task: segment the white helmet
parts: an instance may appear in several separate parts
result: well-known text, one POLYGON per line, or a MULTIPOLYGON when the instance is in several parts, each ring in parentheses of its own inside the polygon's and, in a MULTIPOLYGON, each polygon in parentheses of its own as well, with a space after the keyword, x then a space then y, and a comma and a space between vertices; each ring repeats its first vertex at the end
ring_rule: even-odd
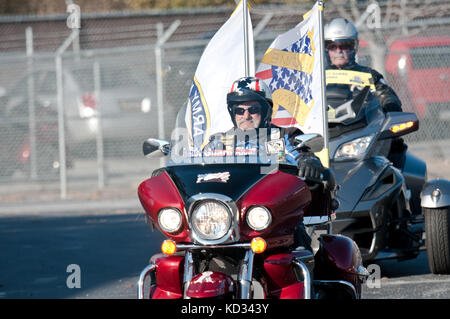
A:
POLYGON ((347 42, 352 46, 355 53, 358 49, 359 40, 358 39, 358 30, 351 22, 344 18, 336 18, 326 24, 324 30, 325 48, 333 42, 347 42))

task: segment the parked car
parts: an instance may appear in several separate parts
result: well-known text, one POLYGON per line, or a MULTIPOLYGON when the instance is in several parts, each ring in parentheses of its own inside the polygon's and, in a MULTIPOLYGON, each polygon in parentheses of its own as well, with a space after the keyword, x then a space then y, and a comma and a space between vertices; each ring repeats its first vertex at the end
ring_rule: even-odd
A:
MULTIPOLYGON (((136 138, 139 142, 148 135, 157 134, 158 123, 157 118, 155 81, 153 75, 148 74, 143 70, 124 65, 100 65, 100 93, 98 99, 94 90, 94 74, 92 66, 69 68, 63 69, 64 93, 64 105, 68 139, 74 143, 82 143, 94 141, 99 131, 98 115, 101 109, 101 121, 102 135, 105 141, 124 141, 136 138)), ((35 95, 35 100, 40 104, 52 110, 57 111, 57 98, 56 73, 54 69, 40 69, 33 72, 35 95)), ((6 113, 27 118, 28 114, 13 112, 28 97, 28 88, 27 84, 28 74, 24 74, 21 78, 7 94, 6 113)))
MULTIPOLYGON (((21 104, 17 105, 7 113, 2 112, 0 120, 0 177, 8 177, 14 174, 17 169, 28 175, 33 172, 37 174, 36 176, 48 178, 53 177, 59 172, 60 164, 58 145, 58 125, 56 112, 36 101, 34 104, 34 118, 33 135, 30 131, 30 122, 28 118, 29 104, 26 97, 21 104), (32 140, 35 142, 34 146, 36 150, 35 158, 35 171, 32 170, 33 157, 32 152, 33 148, 32 144, 32 140)), ((73 167, 72 157, 70 148, 66 145, 66 167, 73 167)))

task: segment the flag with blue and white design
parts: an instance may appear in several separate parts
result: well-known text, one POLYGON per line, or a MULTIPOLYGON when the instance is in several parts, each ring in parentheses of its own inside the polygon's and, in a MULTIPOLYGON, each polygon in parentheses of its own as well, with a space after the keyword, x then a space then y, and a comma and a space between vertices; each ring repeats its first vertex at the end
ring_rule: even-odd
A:
MULTIPOLYGON (((219 132, 225 132, 232 128, 233 124, 227 109, 226 96, 235 80, 245 75, 244 25, 244 15, 243 1, 240 1, 232 15, 210 40, 201 57, 190 89, 185 119, 186 125, 190 134, 189 139, 191 147, 195 150, 201 150, 208 142, 210 136, 219 132)), ((247 12, 248 29, 249 57, 250 75, 254 75, 254 60, 253 31, 250 16, 247 12)))
MULTIPOLYGON (((305 133, 319 133, 326 139, 328 126, 326 116, 326 110, 323 91, 324 75, 321 21, 322 17, 320 12, 324 7, 317 1, 315 7, 304 16, 304 20, 292 29, 276 38, 265 53, 256 73, 256 77, 263 79, 272 91, 273 105, 272 123, 281 127, 297 127, 305 133)), ((323 154, 319 154, 324 165, 328 165, 328 144, 326 140, 323 154)))

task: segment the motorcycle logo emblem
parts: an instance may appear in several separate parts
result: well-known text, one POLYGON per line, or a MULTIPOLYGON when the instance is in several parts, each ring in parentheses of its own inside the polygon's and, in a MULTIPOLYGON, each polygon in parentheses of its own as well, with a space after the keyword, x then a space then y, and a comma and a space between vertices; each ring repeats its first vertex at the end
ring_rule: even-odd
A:
POLYGON ((198 174, 197 176, 197 180, 196 183, 200 183, 213 182, 227 183, 230 177, 230 173, 228 172, 221 172, 219 173, 198 174))

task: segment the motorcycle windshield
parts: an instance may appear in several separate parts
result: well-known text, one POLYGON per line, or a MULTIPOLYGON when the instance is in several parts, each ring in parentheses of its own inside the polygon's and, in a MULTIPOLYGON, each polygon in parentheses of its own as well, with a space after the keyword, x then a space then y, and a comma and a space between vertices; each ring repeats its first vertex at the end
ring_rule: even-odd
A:
POLYGON ((173 147, 166 166, 166 170, 185 199, 197 194, 206 193, 219 193, 236 200, 247 190, 268 174, 272 173, 278 169, 295 173, 297 169, 295 165, 289 163, 288 158, 293 156, 285 148, 281 140, 253 139, 245 137, 241 140, 242 136, 230 135, 221 135, 220 138, 209 144, 201 150, 190 147, 173 147))
POLYGON ((361 92, 361 94, 349 101, 343 101, 343 103, 328 111, 329 121, 329 135, 331 140, 343 134, 362 129, 366 127, 375 125, 380 126, 385 117, 384 113, 379 102, 378 98, 369 92, 361 92))

